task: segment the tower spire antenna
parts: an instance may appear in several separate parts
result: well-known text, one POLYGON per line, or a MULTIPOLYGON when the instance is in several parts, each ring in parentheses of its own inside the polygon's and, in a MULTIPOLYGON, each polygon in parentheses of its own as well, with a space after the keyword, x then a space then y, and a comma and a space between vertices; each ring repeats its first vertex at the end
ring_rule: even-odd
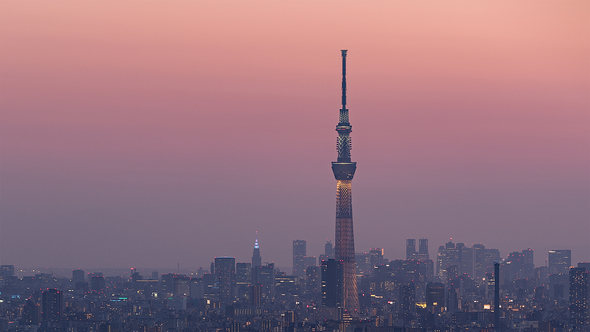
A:
POLYGON ((349 115, 346 103, 346 62, 347 50, 342 50, 342 107, 339 114, 339 121, 336 128, 338 134, 337 143, 337 147, 338 157, 336 162, 332 162, 332 168, 337 184, 336 207, 336 223, 334 252, 336 261, 339 261, 342 266, 341 303, 341 308, 349 315, 358 316, 359 306, 356 279, 356 269, 354 245, 354 238, 352 212, 352 190, 351 183, 355 173, 356 167, 356 162, 351 162, 351 149, 352 147, 350 135, 352 128, 349 121, 349 115))
POLYGON ((342 56, 342 109, 346 109, 346 62, 347 50, 341 50, 342 56))
POLYGON ((256 233, 256 237, 255 242, 252 259, 252 266, 253 268, 259 266, 263 265, 262 264, 260 252, 259 241, 258 242, 257 230, 256 233))

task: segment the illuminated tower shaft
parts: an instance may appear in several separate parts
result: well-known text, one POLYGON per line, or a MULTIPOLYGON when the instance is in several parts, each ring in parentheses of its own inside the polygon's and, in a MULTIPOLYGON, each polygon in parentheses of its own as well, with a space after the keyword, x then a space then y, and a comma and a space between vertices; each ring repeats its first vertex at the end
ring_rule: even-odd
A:
POLYGON ((339 122, 336 128, 338 134, 337 145, 338 157, 337 162, 332 162, 332 170, 337 181, 335 247, 335 259, 341 261, 343 274, 342 285, 342 307, 349 315, 354 315, 358 312, 359 306, 357 288, 352 211, 352 193, 351 184, 356 168, 356 162, 351 162, 351 155, 350 151, 352 147, 351 142, 350 133, 352 128, 349 122, 348 110, 346 107, 346 59, 347 51, 342 49, 342 107, 340 110, 339 122))

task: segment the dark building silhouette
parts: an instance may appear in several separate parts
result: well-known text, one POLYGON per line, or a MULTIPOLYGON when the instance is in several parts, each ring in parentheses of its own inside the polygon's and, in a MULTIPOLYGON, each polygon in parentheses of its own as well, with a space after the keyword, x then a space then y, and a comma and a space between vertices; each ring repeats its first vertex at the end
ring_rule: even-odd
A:
POLYGON ((569 301, 570 321, 573 331, 586 331, 590 328, 589 319, 589 297, 588 299, 590 285, 589 272, 585 267, 571 267, 569 274, 569 301))
POLYGON ((358 252, 360 253, 355 253, 355 257, 356 271, 357 274, 363 276, 368 276, 372 275, 373 270, 373 266, 371 262, 371 257, 370 253, 364 252, 358 252))
POLYGON ((62 320, 63 310, 63 296, 62 292, 56 289, 49 289, 42 292, 42 322, 58 322, 62 320))
POLYGON ((416 253, 416 240, 414 239, 406 239, 406 259, 413 259, 416 253))
POLYGON ((279 300, 283 299, 286 300, 294 295, 299 297, 301 294, 301 287, 300 278, 296 276, 276 273, 275 276, 275 302, 278 298, 279 300))
POLYGON ((15 272, 15 268, 14 265, 0 265, 0 278, 12 277, 15 275, 14 270, 15 272))
POLYGON ((318 261, 318 265, 321 265, 321 262, 327 260, 331 258, 334 258, 334 249, 333 244, 329 241, 327 241, 325 245, 325 249, 324 254, 322 254, 318 257, 319 263, 318 261))
POLYGON ((317 260, 315 256, 305 256, 303 262, 304 260, 304 270, 307 270, 308 267, 317 266, 317 260))
POLYGON ((494 262, 494 275, 493 273, 494 279, 494 327, 496 331, 500 331, 500 319, 501 315, 500 310, 500 262, 494 262))
POLYGON ((252 264, 250 263, 243 262, 240 262, 236 263, 236 284, 241 285, 248 285, 251 283, 252 279, 252 264))
POLYGON ((334 249, 333 244, 329 241, 327 241, 325 245, 325 252, 324 254, 329 258, 334 258, 334 249))
POLYGON ((262 262, 261 257, 259 245, 257 234, 257 231, 256 233, 256 238, 253 252, 252 261, 252 267, 261 266, 262 266, 262 262))
POLYGON ((219 283, 219 289, 220 301, 224 303, 229 303, 233 302, 234 298, 235 277, 235 257, 215 257, 215 274, 217 279, 219 283))
POLYGON ((571 266, 571 250, 550 250, 548 253, 548 260, 549 274, 568 274, 571 266))
POLYGON ((342 306, 342 292, 343 262, 333 259, 328 259, 327 261, 323 261, 321 267, 321 281, 322 303, 323 307, 338 308, 342 306))
POLYGON ((370 258, 371 270, 372 270, 377 266, 384 264, 384 260, 383 256, 385 251, 381 248, 371 248, 369 252, 370 256, 370 258))
POLYGON ((252 276, 253 280, 252 281, 253 285, 258 285, 260 288, 260 299, 261 303, 271 302, 274 297, 275 293, 275 274, 274 263, 268 263, 265 265, 253 268, 252 276))
POLYGON ((321 268, 317 266, 309 266, 306 271, 306 293, 312 298, 319 294, 321 289, 321 268))
POLYGON ((426 287, 426 302, 427 308, 433 312, 443 312, 445 305, 445 287, 443 283, 437 283, 428 283, 426 287))
POLYGON ((253 271, 251 263, 242 262, 238 262, 236 265, 236 294, 235 294, 238 299, 243 299, 247 297, 252 280, 252 271, 253 271))
POLYGON ((340 109, 339 120, 336 130, 338 134, 337 143, 337 147, 338 157, 336 162, 332 162, 332 168, 334 176, 337 181, 336 212, 335 249, 335 259, 342 262, 342 301, 341 305, 345 312, 351 315, 356 315, 358 311, 359 307, 357 288, 353 222, 352 207, 352 190, 351 183, 355 173, 356 167, 356 162, 351 162, 351 153, 352 145, 350 135, 352 128, 349 121, 349 113, 346 107, 346 61, 347 51, 342 49, 342 108, 340 109))
POLYGON ((425 239, 419 239, 419 250, 418 255, 419 253, 419 259, 430 259, 429 256, 428 243, 428 239, 424 238, 425 239))
MULTIPOLYGON (((214 273, 206 273, 202 275, 203 293, 204 298, 211 300, 219 300, 219 283, 214 273)), ((164 284, 165 276, 168 274, 162 274, 162 281, 164 284)))
POLYGON ((533 250, 529 248, 518 252, 513 252, 509 254, 506 260, 508 264, 508 276, 505 277, 509 281, 520 279, 534 279, 534 273, 533 250))
POLYGON ((91 291, 95 293, 99 293, 104 292, 105 288, 105 281, 104 276, 100 275, 95 275, 91 277, 91 291))
POLYGON ((449 273, 449 267, 458 265, 457 259, 456 248, 455 244, 451 241, 442 246, 440 246, 437 253, 436 272, 438 277, 445 282, 455 276, 449 273))
POLYGON ((258 282, 256 282, 250 286, 251 293, 250 294, 251 304, 256 307, 260 307, 262 304, 262 284, 258 282))
POLYGON ((81 282, 85 282, 85 271, 81 269, 77 269, 72 271, 72 282, 76 283, 81 282))
POLYGON ((569 295, 569 275, 571 264, 571 250, 551 250, 548 252, 549 292, 549 296, 551 300, 556 301, 560 303, 567 302, 569 295))
POLYGON ((498 249, 486 249, 484 245, 480 244, 474 244, 473 246, 475 262, 475 277, 480 279, 485 278, 487 273, 494 273, 494 262, 500 260, 500 253, 498 249))
POLYGON ((27 299, 24 306, 23 305, 23 310, 21 322, 24 325, 35 325, 41 323, 41 306, 37 303, 31 299, 27 299))
POLYGON ((405 326, 415 317, 416 287, 412 282, 407 284, 401 284, 399 288, 400 299, 400 303, 399 318, 403 320, 405 326))
POLYGON ((533 279, 534 277, 534 268, 535 270, 534 261, 534 251, 530 248, 526 248, 528 249, 522 250, 523 262, 522 273, 520 277, 524 279, 533 279))
POLYGON ((305 258, 307 253, 306 250, 306 240, 293 240, 293 275, 301 277, 305 277, 305 258))
POLYGON ((406 259, 418 259, 427 260, 429 259, 428 246, 428 239, 419 239, 419 247, 416 251, 416 239, 406 239, 406 259))

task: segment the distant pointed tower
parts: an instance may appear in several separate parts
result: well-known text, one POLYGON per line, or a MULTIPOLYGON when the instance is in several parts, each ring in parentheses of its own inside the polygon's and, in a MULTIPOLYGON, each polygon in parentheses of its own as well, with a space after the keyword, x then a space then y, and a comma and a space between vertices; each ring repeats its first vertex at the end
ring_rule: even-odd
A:
POLYGON ((252 268, 260 266, 262 266, 261 256, 260 253, 259 244, 257 236, 257 231, 256 233, 256 237, 253 254, 252 259, 252 268))
POLYGON ((338 158, 336 162, 332 162, 332 170, 337 181, 335 247, 335 259, 341 261, 343 266, 342 293, 342 307, 344 311, 351 315, 357 315, 359 307, 356 278, 356 271, 354 241, 352 210, 352 195, 351 184, 356 168, 356 162, 351 162, 351 149, 352 147, 350 135, 352 127, 349 122, 349 115, 346 106, 346 60, 347 50, 342 50, 342 107, 339 114, 339 122, 336 128, 338 134, 337 143, 338 158))

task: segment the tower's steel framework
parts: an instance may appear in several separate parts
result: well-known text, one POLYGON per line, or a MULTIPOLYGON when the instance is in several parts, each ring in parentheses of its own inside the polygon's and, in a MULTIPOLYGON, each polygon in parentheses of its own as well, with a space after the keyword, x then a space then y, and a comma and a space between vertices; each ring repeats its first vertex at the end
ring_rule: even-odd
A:
POLYGON ((336 128, 338 134, 337 143, 338 158, 336 162, 332 162, 332 170, 337 181, 335 247, 335 259, 341 261, 343 274, 342 279, 342 307, 347 314, 354 315, 358 312, 359 306, 357 289, 353 226, 352 209, 352 193, 351 184, 356 168, 356 162, 351 162, 351 152, 352 147, 350 135, 352 128, 349 122, 348 110, 346 107, 346 62, 347 50, 342 50, 342 108, 340 109, 339 122, 336 128))

